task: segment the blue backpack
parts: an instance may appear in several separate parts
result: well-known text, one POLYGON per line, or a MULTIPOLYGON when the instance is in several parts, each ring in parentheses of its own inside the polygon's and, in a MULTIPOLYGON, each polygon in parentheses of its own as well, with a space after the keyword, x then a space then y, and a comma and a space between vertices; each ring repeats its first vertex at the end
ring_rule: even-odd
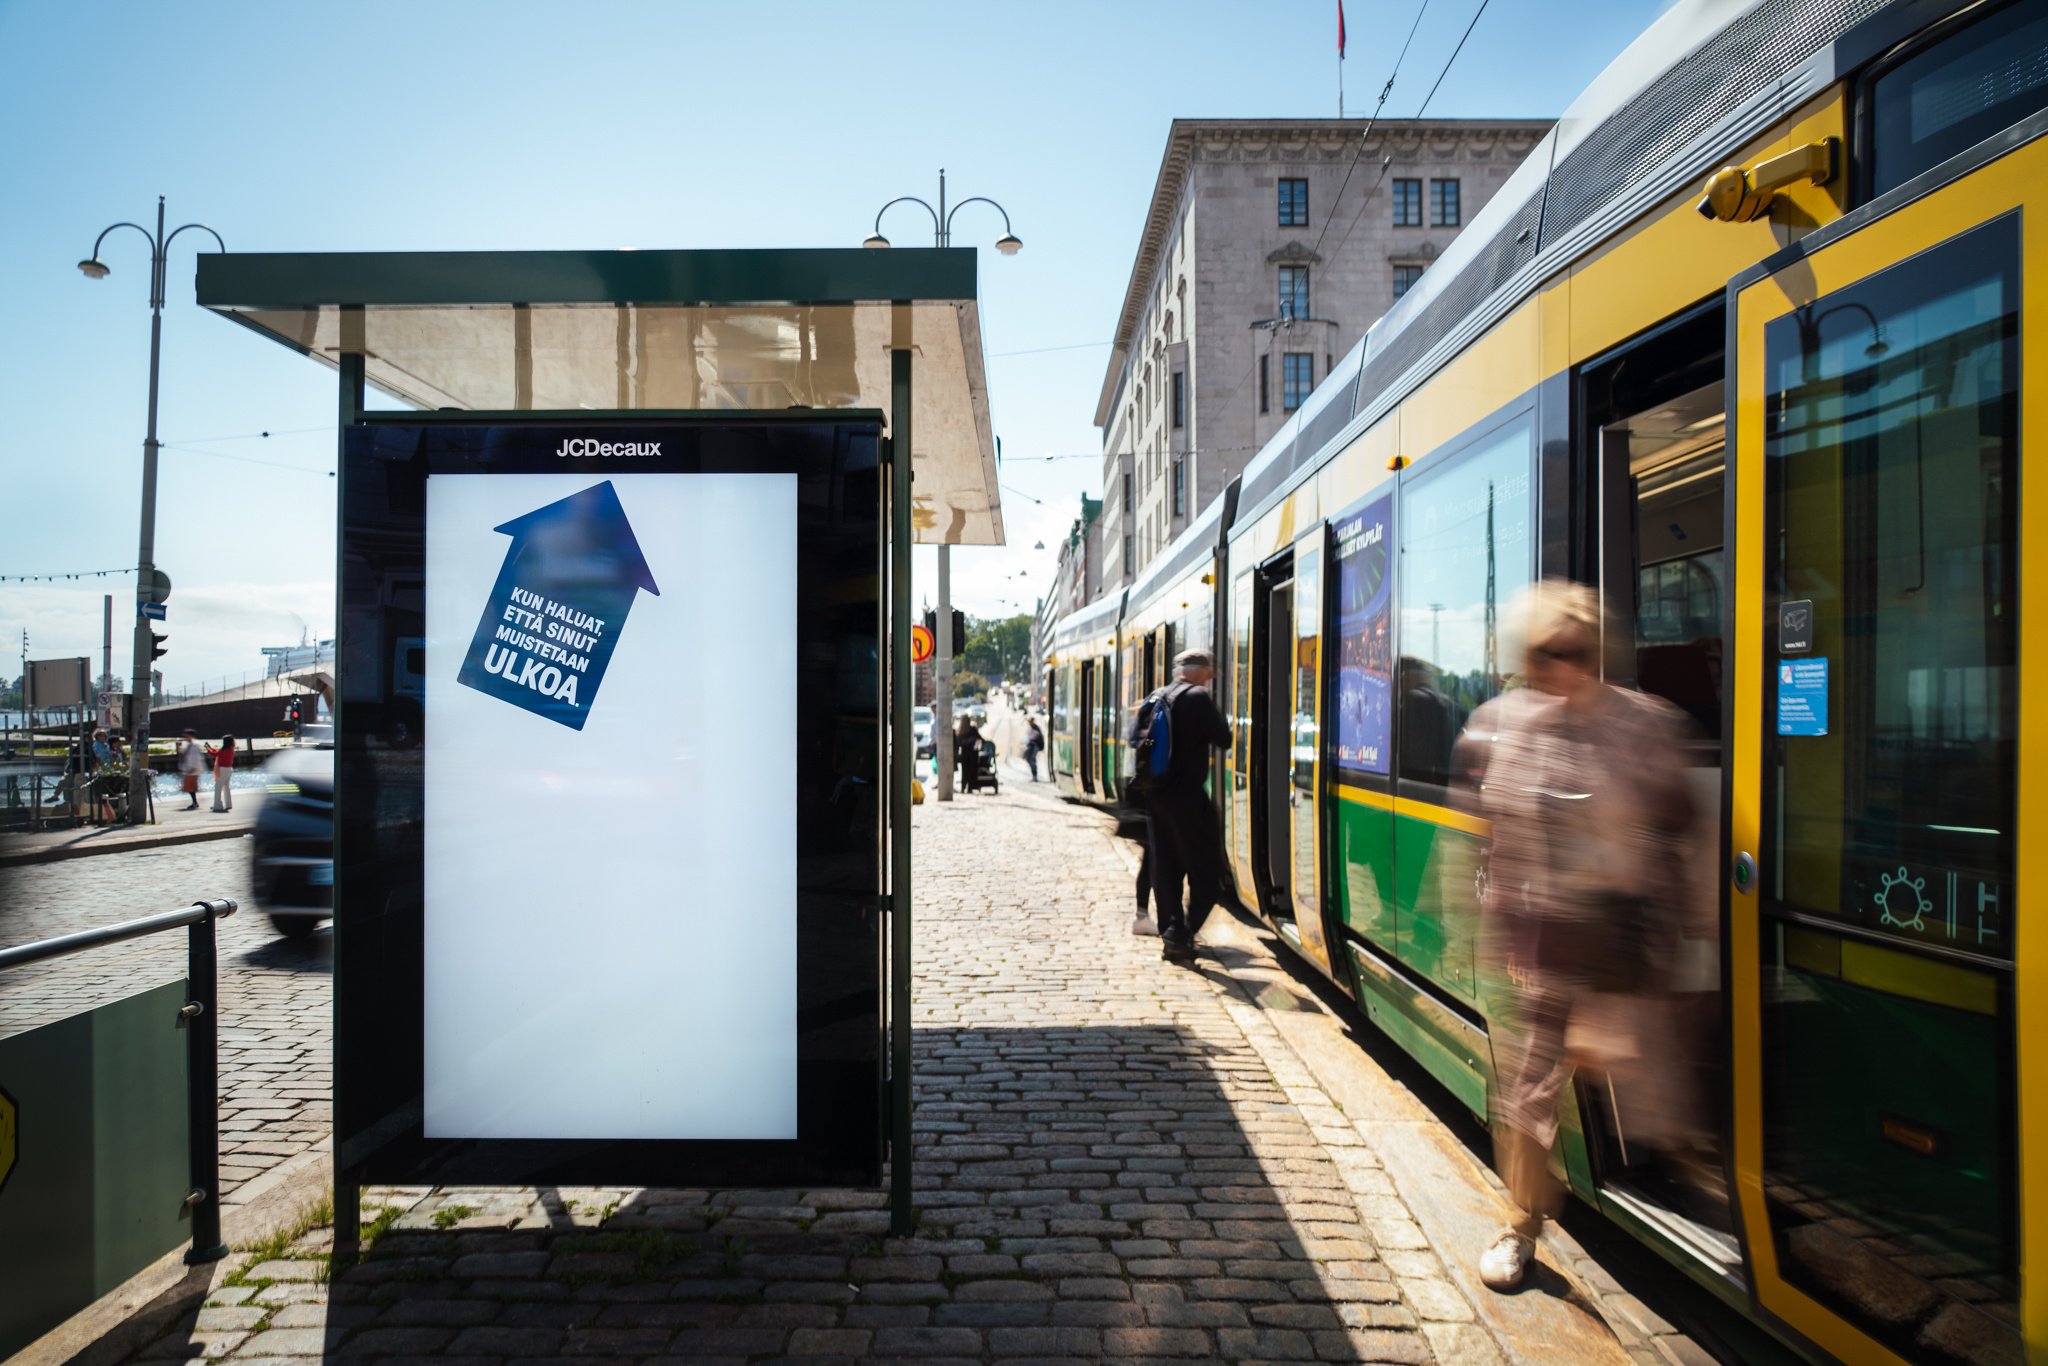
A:
POLYGON ((1135 792, 1154 790, 1163 783, 1172 761, 1171 711, 1173 701, 1184 688, 1182 684, 1173 684, 1153 691, 1141 704, 1132 724, 1124 776, 1125 786, 1135 792))

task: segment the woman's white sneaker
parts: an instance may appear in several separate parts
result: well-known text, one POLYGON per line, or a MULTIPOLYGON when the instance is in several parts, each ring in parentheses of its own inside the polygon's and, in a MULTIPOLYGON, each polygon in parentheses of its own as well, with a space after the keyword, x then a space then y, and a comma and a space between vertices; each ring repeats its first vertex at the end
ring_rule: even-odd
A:
POLYGON ((1131 933, 1136 936, 1145 936, 1156 937, 1159 933, 1150 916, 1142 912, 1136 914, 1132 924, 1131 933))
POLYGON ((1495 1291, 1513 1290, 1521 1285, 1534 1252, 1534 1241, 1511 1230, 1504 1231, 1480 1257, 1479 1270, 1482 1282, 1495 1291))

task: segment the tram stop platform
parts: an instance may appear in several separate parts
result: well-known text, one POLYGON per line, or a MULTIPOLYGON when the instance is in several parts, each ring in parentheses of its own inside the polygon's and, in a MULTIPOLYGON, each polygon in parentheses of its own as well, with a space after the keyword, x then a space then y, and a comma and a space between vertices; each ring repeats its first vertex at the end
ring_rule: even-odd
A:
POLYGON ((1697 1362, 1716 1358, 1650 1307, 1676 1275, 1625 1240, 1602 1254, 1554 1231, 1521 1294, 1496 1296, 1477 1284, 1476 1257, 1503 1221, 1505 1205, 1484 1166, 1484 1132, 1351 1013, 1276 954, 1272 939, 1226 910, 1211 918, 1195 970, 1162 963, 1157 940, 1130 933, 1135 853, 1105 814, 1063 802, 1006 756, 1001 790, 916 809, 916 1233, 892 1238, 886 1190, 372 1189, 364 1193, 364 1261, 335 1268, 322 1207, 216 1266, 201 1308, 102 1340, 94 1361, 205 1357, 239 1363, 328 1358, 494 1362, 600 1356, 655 1361, 863 1360, 982 1361, 1324 1360, 1394 1362, 1697 1362))

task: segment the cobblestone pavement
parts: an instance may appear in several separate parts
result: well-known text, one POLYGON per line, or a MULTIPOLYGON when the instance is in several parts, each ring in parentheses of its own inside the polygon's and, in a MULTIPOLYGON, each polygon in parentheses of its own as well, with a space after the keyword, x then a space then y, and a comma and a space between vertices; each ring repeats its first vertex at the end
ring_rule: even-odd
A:
MULTIPOLYGON (((305 940, 285 940, 251 904, 250 839, 240 838, 122 852, 0 870, 0 946, 25 943, 165 911, 202 899, 233 896, 245 909, 219 925, 222 1194, 228 1201, 246 1183, 326 1140, 331 1126, 331 957, 326 929, 305 940)), ((184 976, 186 934, 167 932, 0 974, 0 1037, 5 1037, 184 976)))
POLYGON ((890 1238, 883 1194, 869 1191, 377 1190, 365 1194, 367 1261, 328 1280, 326 1229, 235 1255, 220 1266, 207 1306, 143 1349, 143 1358, 439 1358, 481 1363, 594 1355, 656 1360, 1146 1361, 1176 1359, 1492 1362, 1504 1354, 1435 1254, 1374 1153, 1278 1033, 1213 967, 1191 972, 1159 962, 1157 941, 1130 936, 1130 877, 1101 817, 1008 782, 1003 793, 918 809, 916 1236, 890 1238))

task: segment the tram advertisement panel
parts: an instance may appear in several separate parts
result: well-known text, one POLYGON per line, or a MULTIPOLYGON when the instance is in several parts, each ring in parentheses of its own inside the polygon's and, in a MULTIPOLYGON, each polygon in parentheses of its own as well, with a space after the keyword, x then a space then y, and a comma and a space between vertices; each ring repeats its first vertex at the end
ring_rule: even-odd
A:
POLYGON ((789 473, 649 474, 602 478, 590 473, 430 476, 427 485, 425 729, 425 1132, 428 1137, 795 1138, 796 1120, 794 795, 796 476, 789 473), (505 984, 544 981, 545 1011, 505 984))
POLYGON ((880 420, 868 414, 661 418, 378 414, 344 431, 335 824, 336 1144, 339 1179, 360 1184, 874 1185, 881 1172, 882 609, 880 420))
POLYGON ((1337 759, 1340 767, 1380 775, 1389 773, 1391 709, 1390 568, 1392 495, 1391 491, 1357 514, 1337 522, 1335 534, 1338 589, 1337 622, 1339 662, 1337 685, 1337 759))

